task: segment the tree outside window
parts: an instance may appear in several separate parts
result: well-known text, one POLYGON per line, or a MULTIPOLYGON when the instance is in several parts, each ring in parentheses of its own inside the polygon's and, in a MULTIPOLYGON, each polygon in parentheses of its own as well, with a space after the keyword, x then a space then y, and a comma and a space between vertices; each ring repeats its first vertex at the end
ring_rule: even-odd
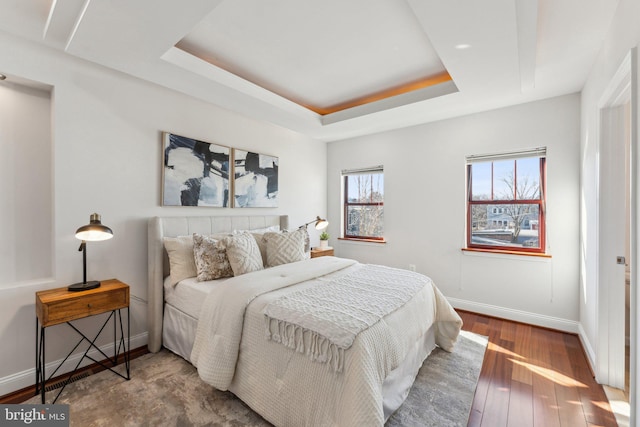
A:
POLYGON ((344 211, 344 227, 343 234, 344 238, 375 240, 383 240, 384 198, 384 175, 381 169, 375 169, 370 171, 349 173, 343 172, 344 188, 344 199, 343 203, 344 211))
POLYGON ((527 156, 524 152, 520 158, 517 153, 509 155, 507 160, 498 156, 494 159, 487 155, 480 161, 475 159, 467 164, 468 192, 468 208, 467 247, 491 250, 502 250, 544 253, 545 248, 544 239, 545 220, 544 215, 545 197, 545 156, 527 156))

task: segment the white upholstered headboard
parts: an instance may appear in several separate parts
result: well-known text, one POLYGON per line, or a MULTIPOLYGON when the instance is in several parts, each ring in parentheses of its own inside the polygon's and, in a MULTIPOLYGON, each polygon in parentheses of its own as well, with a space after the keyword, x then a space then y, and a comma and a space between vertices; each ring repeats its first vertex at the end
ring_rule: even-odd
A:
POLYGON ((197 217, 193 216, 165 217, 154 217, 149 220, 148 229, 148 291, 147 295, 148 305, 148 347, 151 352, 156 352, 160 350, 162 345, 163 287, 163 280, 169 274, 168 259, 163 243, 163 237, 173 237, 189 235, 194 233, 207 234, 230 232, 237 230, 250 230, 279 225, 281 230, 285 230, 289 228, 287 215, 258 215, 254 216, 215 216, 197 217))

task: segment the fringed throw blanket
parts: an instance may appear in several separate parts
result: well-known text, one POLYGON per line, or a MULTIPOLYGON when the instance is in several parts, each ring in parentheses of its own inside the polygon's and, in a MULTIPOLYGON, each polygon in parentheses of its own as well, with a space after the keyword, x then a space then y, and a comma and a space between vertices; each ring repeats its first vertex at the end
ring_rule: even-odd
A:
POLYGON ((269 304, 264 310, 266 323, 267 338, 305 354, 315 361, 329 363, 336 372, 341 372, 344 364, 344 351, 351 347, 358 333, 368 328, 390 313, 405 305, 419 290, 432 283, 428 277, 409 271, 374 265, 363 265, 360 269, 332 280, 322 279, 322 284, 283 296, 269 304))

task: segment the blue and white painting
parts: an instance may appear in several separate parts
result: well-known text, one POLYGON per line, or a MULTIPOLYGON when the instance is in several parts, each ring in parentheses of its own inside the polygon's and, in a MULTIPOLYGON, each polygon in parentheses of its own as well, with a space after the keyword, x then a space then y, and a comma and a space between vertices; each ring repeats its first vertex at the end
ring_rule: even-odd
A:
POLYGON ((234 148, 234 207, 278 207, 278 159, 277 157, 240 150, 234 148))
POLYGON ((164 133, 163 138, 164 154, 163 177, 163 206, 192 206, 229 207, 229 182, 230 148, 190 138, 169 133, 164 133))

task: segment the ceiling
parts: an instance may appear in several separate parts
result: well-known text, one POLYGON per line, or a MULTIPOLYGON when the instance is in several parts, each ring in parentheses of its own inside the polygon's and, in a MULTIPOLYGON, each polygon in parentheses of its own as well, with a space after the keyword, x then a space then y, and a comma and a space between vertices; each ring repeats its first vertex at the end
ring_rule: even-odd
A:
POLYGON ((195 0, 181 1, 143 0, 1 0, 0 30, 172 89, 256 119, 267 121, 324 141, 343 139, 581 91, 619 3, 615 0, 324 0, 320 2, 293 0, 195 0))

